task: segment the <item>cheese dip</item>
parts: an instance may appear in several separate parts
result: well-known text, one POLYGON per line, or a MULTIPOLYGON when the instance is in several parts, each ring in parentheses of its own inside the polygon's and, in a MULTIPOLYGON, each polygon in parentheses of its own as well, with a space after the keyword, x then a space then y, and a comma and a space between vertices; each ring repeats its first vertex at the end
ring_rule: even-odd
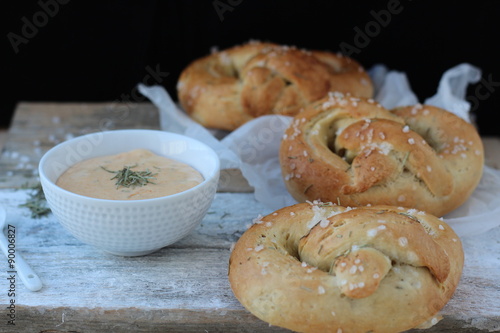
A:
POLYGON ((82 161, 72 166, 60 176, 56 183, 60 187, 77 194, 95 198, 117 200, 139 200, 165 196, 181 192, 191 188, 199 184, 204 180, 202 175, 192 167, 184 163, 158 155, 144 149, 139 149, 114 155, 98 157, 82 161), (127 167, 133 176, 138 174, 143 175, 142 179, 148 179, 143 184, 127 186, 117 184, 118 178, 117 173, 127 167))

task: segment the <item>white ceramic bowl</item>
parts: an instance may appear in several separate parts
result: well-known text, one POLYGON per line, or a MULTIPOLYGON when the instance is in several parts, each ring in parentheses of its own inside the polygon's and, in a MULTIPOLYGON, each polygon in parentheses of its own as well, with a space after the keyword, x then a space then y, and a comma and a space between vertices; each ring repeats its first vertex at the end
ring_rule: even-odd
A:
POLYGON ((81 241, 113 254, 125 256, 135 256, 149 254, 175 242, 186 236, 198 226, 205 215, 215 195, 219 176, 219 159, 216 153, 208 146, 194 139, 182 135, 156 130, 129 129, 99 132, 74 138, 57 145, 44 154, 39 164, 40 181, 49 206, 57 219, 71 234, 81 241), (189 164, 200 172, 205 179, 202 183, 190 189, 180 193, 157 198, 140 200, 110 200, 93 198, 76 194, 63 189, 55 184, 58 178, 66 169, 80 161, 99 156, 116 154, 140 148, 147 149, 157 154, 189 164))

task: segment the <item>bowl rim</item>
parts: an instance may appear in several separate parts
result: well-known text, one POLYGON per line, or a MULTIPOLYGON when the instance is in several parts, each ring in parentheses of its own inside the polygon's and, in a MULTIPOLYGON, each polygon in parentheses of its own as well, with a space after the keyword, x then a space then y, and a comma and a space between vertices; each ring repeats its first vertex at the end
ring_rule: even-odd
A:
MULTIPOLYGON (((40 181, 42 188, 47 185, 68 196, 72 197, 92 203, 122 205, 126 204, 130 205, 134 205, 152 203, 165 200, 169 198, 173 199, 182 196, 188 195, 192 192, 196 191, 214 181, 217 181, 220 175, 220 159, 214 149, 197 139, 181 134, 162 130, 150 129, 118 129, 116 130, 108 130, 89 133, 72 138, 57 144, 45 152, 39 162, 38 170, 40 181), (164 196, 146 199, 122 200, 106 199, 91 197, 75 193, 62 188, 59 186, 48 177, 43 169, 51 154, 58 150, 71 145, 78 141, 84 140, 94 136, 107 134, 112 135, 127 132, 132 132, 137 133, 141 132, 155 134, 168 135, 172 137, 195 143, 205 149, 214 159, 215 164, 214 171, 200 183, 193 187, 184 191, 164 196)), ((77 163, 74 163, 66 167, 64 171, 77 163)))

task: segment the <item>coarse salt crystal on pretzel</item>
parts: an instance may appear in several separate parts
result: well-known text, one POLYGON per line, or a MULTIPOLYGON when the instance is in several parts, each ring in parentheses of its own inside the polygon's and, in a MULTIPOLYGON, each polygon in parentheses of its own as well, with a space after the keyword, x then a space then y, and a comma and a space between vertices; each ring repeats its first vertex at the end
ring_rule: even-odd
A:
POLYGON ((470 196, 479 183, 484 165, 484 151, 481 139, 475 127, 452 113, 440 108, 428 105, 416 105, 387 110, 373 100, 355 97, 336 92, 309 106, 293 120, 281 143, 280 152, 280 164, 288 191, 297 201, 317 200, 334 202, 349 206, 357 206, 382 204, 407 207, 426 211, 437 216, 443 216, 463 204, 470 196))
POLYGON ((257 317, 271 324, 299 332, 347 332, 354 333, 379 332, 390 333, 425 327, 436 324, 441 317, 439 312, 454 294, 462 273, 464 258, 461 242, 455 232, 443 220, 422 211, 392 206, 370 206, 351 208, 315 201, 286 207, 264 217, 243 233, 231 252, 229 267, 229 281, 234 294, 244 307, 257 317))
POLYGON ((332 52, 300 49, 296 47, 256 41, 251 42, 216 52, 191 62, 182 72, 177 83, 178 99, 183 109, 195 120, 206 127, 225 130, 233 130, 250 120, 263 115, 276 114, 294 116, 305 106, 325 96, 329 91, 336 90, 362 97, 373 97, 373 85, 367 73, 359 63, 349 57, 332 52))

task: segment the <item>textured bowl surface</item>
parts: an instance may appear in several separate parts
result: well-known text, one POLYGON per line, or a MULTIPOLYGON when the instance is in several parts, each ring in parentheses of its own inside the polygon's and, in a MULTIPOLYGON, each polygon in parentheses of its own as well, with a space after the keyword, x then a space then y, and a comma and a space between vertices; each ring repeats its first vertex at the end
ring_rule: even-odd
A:
POLYGON ((49 206, 57 219, 72 235, 83 242, 110 253, 125 256, 136 256, 152 253, 185 237, 199 225, 211 204, 216 192, 219 175, 219 160, 217 154, 205 144, 191 138, 177 134, 154 130, 137 130, 119 130, 95 133, 82 136, 64 142, 50 149, 42 158, 39 165, 40 180, 49 206), (189 164, 200 172, 205 179, 202 183, 184 192, 157 198, 141 200, 109 200, 87 197, 64 190, 55 184, 59 176, 69 167, 81 161, 98 156, 117 154, 139 148, 147 149, 157 154, 189 164))

